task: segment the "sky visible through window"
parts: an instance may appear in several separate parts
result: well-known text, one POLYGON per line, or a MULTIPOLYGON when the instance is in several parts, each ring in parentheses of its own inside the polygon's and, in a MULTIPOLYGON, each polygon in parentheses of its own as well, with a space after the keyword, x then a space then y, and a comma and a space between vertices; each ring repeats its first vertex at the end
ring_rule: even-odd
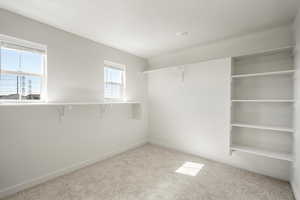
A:
POLYGON ((22 98, 29 99, 39 99, 40 97, 42 78, 38 76, 26 75, 19 75, 11 73, 5 73, 5 71, 20 72, 36 74, 42 75, 43 71, 43 56, 42 54, 6 48, 1 48, 1 52, 0 56, 1 62, 0 86, 0 99, 18 99, 19 94, 22 98))
POLYGON ((104 73, 105 89, 104 94, 105 98, 122 98, 123 94, 123 89, 124 85, 123 75, 124 71, 122 70, 110 67, 105 67, 104 69, 104 73))

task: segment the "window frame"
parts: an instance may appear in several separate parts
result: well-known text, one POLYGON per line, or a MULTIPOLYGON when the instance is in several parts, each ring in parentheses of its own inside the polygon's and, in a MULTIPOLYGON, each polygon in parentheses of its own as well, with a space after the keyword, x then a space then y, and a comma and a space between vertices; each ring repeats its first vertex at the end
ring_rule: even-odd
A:
POLYGON ((104 60, 104 64, 103 71, 104 77, 103 75, 104 81, 103 80, 104 86, 104 90, 103 97, 104 95, 104 100, 111 101, 116 101, 125 100, 126 94, 126 65, 113 62, 106 60, 104 60), (114 82, 106 82, 105 79, 105 68, 109 68, 116 69, 122 71, 122 82, 121 84, 114 82), (105 88, 106 84, 117 85, 121 86, 121 96, 119 97, 113 98, 115 97, 106 97, 105 94, 105 88))
POLYGON ((32 73, 20 71, 5 70, 1 68, 1 54, 0 57, 0 75, 5 74, 16 75, 20 77, 23 75, 24 76, 30 76, 39 77, 41 78, 40 99, 32 100, 34 99, 22 99, 22 95, 19 95, 19 99, 0 99, 0 103, 34 103, 46 102, 47 100, 47 46, 45 45, 40 44, 8 36, 0 34, 0 49, 3 48, 27 52, 37 52, 42 55, 43 60, 42 64, 43 64, 40 75, 39 73, 32 73), (8 46, 13 46, 11 47, 8 46))

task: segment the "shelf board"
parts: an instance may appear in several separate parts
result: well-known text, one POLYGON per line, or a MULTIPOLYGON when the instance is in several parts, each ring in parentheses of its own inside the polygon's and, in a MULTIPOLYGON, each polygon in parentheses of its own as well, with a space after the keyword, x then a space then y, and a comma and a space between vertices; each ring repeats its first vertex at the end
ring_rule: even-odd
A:
POLYGON ((267 126, 255 125, 243 124, 237 123, 231 124, 232 127, 236 127, 249 128, 257 129, 268 130, 278 131, 289 132, 293 133, 295 131, 291 128, 281 127, 271 126, 267 126))
POLYGON ((292 74, 296 71, 294 70, 286 70, 284 71, 280 71, 268 72, 258 73, 246 74, 232 75, 232 78, 240 78, 249 77, 264 76, 277 75, 288 74, 292 74))
POLYGON ((149 73, 164 71, 172 69, 175 70, 183 70, 181 69, 185 66, 184 65, 180 65, 178 66, 174 66, 168 67, 158 68, 150 70, 146 70, 141 73, 146 74, 151 74, 149 73))
POLYGON ((272 54, 277 53, 288 51, 293 51, 294 47, 293 45, 287 45, 289 46, 278 47, 280 48, 269 49, 258 51, 253 51, 253 52, 239 55, 232 57, 236 60, 239 60, 250 57, 261 55, 268 55, 272 54))
POLYGON ((67 106, 86 105, 98 105, 123 104, 139 104, 139 102, 133 101, 106 101, 102 102, 27 102, 29 103, 23 102, 6 102, 0 103, 0 106, 67 106))
POLYGON ((292 162, 293 160, 293 158, 291 154, 286 153, 274 152, 269 150, 265 150, 258 148, 246 146, 232 145, 230 149, 234 151, 238 151, 248 153, 257 155, 262 156, 263 156, 276 159, 288 161, 292 162))
POLYGON ((268 103, 292 103, 295 101, 292 99, 235 99, 230 101, 235 102, 253 102, 268 103))

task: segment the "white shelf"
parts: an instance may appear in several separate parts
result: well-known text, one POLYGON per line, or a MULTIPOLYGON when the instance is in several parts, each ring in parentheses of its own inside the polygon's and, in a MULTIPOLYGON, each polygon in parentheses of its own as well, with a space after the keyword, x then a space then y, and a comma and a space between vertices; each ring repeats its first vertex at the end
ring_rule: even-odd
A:
POLYGON ((179 66, 166 67, 158 68, 150 70, 146 70, 141 73, 145 74, 149 74, 150 73, 163 71, 170 70, 178 70, 182 71, 184 69, 184 65, 177 65, 179 66))
POLYGON ((286 71, 282 71, 266 72, 260 73, 246 74, 232 75, 232 78, 240 78, 249 77, 264 76, 277 75, 288 74, 292 74, 296 71, 294 70, 284 70, 286 71))
POLYGON ((234 57, 234 59, 238 59, 237 60, 249 57, 257 56, 262 55, 269 55, 271 54, 278 53, 286 51, 291 51, 295 48, 294 47, 293 45, 288 45, 290 46, 285 46, 277 48, 272 49, 268 49, 259 51, 254 51, 250 53, 244 54, 239 55, 234 57))
POLYGON ((141 73, 145 74, 149 74, 150 73, 163 71, 171 69, 178 69, 183 66, 173 66, 171 67, 166 67, 149 70, 146 70, 141 73))
MULTIPOLYGON (((145 74, 149 74, 155 72, 157 72, 169 69, 171 68, 167 67, 165 68, 161 68, 150 70, 146 70, 141 73, 145 74)), ((171 67, 172 70, 174 67, 171 67)))
POLYGON ((231 101, 234 102, 253 102, 268 103, 292 103, 295 101, 292 99, 235 99, 231 101))
POLYGON ((235 123, 230 125, 233 127, 251 128, 256 129, 269 130, 278 131, 289 132, 293 133, 295 131, 291 128, 282 127, 270 126, 265 126, 255 125, 243 124, 235 123))
POLYGON ((99 107, 99 117, 102 118, 103 116, 107 111, 107 105, 120 104, 131 104, 132 109, 131 118, 134 119, 141 119, 142 113, 140 102, 132 101, 102 101, 97 102, 30 102, 26 103, 22 102, 13 102, 7 103, 9 102, 4 102, 0 103, 0 107, 21 107, 26 106, 24 107, 43 106, 52 106, 57 110, 59 118, 60 123, 65 116, 65 112, 66 108, 72 108, 72 106, 77 106, 88 105, 86 106, 93 105, 98 105, 99 107))
POLYGON ((123 104, 139 104, 139 102, 133 101, 106 101, 102 102, 27 102, 29 103, 23 102, 6 102, 0 103, 0 106, 67 106, 86 105, 98 105, 123 104))
POLYGON ((294 103, 296 102, 293 98, 293 82, 294 80, 293 47, 289 46, 276 49, 259 52, 255 52, 252 54, 233 57, 231 81, 232 81, 231 88, 231 119, 232 121, 230 135, 230 144, 229 146, 230 152, 242 152, 265 157, 284 161, 293 162, 293 157, 291 145, 293 139, 294 127, 288 125, 291 120, 293 115, 292 111, 294 103), (257 118, 257 122, 253 121, 254 124, 247 124, 248 118, 253 120, 257 118), (260 125, 258 121, 262 124, 274 124, 270 126, 260 125), (279 134, 266 134, 271 131, 279 134), (267 123, 262 123, 264 121, 267 123))
POLYGON ((275 152, 267 150, 265 150, 253 147, 246 146, 232 145, 230 149, 234 151, 238 151, 248 153, 257 155, 262 156, 263 156, 276 159, 288 161, 292 162, 293 160, 293 158, 291 154, 285 153, 275 152))

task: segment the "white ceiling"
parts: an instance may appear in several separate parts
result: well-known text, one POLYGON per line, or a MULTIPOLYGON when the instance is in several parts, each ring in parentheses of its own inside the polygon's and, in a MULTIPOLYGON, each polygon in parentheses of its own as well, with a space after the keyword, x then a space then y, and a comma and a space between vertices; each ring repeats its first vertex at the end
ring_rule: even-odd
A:
POLYGON ((287 23, 291 22, 296 13, 297 8, 299 4, 298 0, 0 0, 0 7, 33 19, 99 42, 131 53, 140 56, 147 58, 165 53, 171 51, 230 37, 281 25, 287 23), (188 31, 190 35, 184 36, 176 36, 176 32, 183 32, 188 31))

